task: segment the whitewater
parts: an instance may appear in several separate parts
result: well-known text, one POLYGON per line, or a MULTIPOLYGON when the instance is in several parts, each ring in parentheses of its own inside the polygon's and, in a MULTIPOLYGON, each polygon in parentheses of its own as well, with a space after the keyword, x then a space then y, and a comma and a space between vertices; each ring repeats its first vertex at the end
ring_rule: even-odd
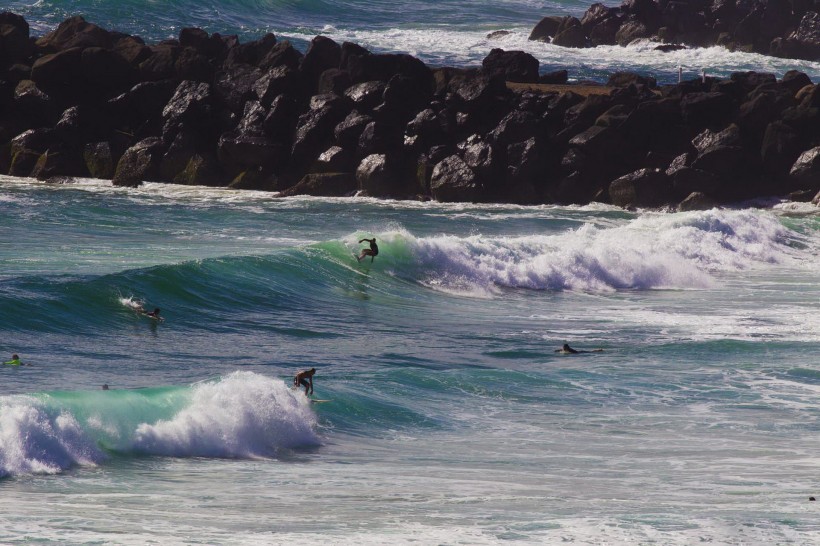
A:
POLYGON ((81 180, 64 185, 0 176, 0 355, 18 354, 32 366, 0 367, 0 543, 223 544, 537 544, 565 542, 577 544, 811 544, 820 540, 816 494, 820 329, 820 214, 814 205, 774 201, 696 212, 626 211, 602 205, 569 207, 382 201, 366 198, 277 198, 275 194, 147 183, 139 189, 115 188, 105 181, 81 180), (315 404, 290 386, 294 373, 315 366, 315 404), (355 260, 363 237, 377 237, 381 254, 372 262, 355 260), (162 309, 162 324, 135 313, 135 302, 162 309), (564 344, 601 352, 567 355, 554 352, 564 344))

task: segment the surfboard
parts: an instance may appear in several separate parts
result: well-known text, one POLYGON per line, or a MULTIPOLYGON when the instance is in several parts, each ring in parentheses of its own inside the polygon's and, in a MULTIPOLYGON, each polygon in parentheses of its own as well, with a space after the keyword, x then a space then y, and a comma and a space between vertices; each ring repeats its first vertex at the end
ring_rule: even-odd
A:
POLYGON ((313 403, 325 403, 330 402, 333 400, 325 399, 310 399, 310 402, 313 403))

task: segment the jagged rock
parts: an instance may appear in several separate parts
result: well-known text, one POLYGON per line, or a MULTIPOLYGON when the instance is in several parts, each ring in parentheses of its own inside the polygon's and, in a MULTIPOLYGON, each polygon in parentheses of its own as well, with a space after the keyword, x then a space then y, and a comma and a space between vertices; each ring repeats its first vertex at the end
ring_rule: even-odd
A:
POLYGON ((344 95, 352 101, 356 109, 362 112, 368 112, 380 104, 386 87, 386 83, 381 81, 369 81, 352 85, 345 91, 344 95))
POLYGON ((317 86, 317 93, 334 93, 338 95, 343 95, 346 90, 352 85, 352 79, 348 71, 336 68, 331 68, 322 72, 319 78, 317 86))
POLYGON ((369 54, 367 55, 353 55, 348 58, 346 67, 340 65, 340 68, 347 68, 354 82, 358 83, 370 81, 388 81, 396 75, 401 75, 413 81, 418 89, 432 93, 433 87, 433 73, 421 60, 406 54, 369 54))
POLYGON ((217 156, 220 164, 226 172, 230 175, 246 170, 261 167, 272 169, 278 168, 286 161, 287 152, 283 147, 264 136, 250 133, 242 133, 238 131, 230 131, 220 136, 217 148, 217 156))
POLYGON ((692 144, 699 153, 703 153, 710 148, 717 146, 742 146, 740 129, 737 125, 732 124, 720 132, 716 132, 709 129, 706 129, 700 133, 692 140, 692 144))
POLYGON ((263 129, 266 135, 275 142, 290 147, 292 143, 292 140, 298 116, 297 106, 295 100, 284 95, 279 95, 272 102, 263 124, 263 129))
POLYGON ((112 183, 117 186, 137 187, 144 181, 156 180, 158 160, 163 148, 161 138, 151 137, 141 141, 127 149, 117 164, 112 183))
POLYGON ((33 124, 42 126, 51 125, 55 121, 57 113, 55 104, 49 95, 39 89, 34 81, 30 80, 22 80, 16 86, 14 92, 14 105, 18 112, 33 124))
POLYGON ((301 60, 300 71, 305 74, 313 89, 315 89, 320 76, 326 69, 338 69, 341 59, 341 46, 331 39, 324 36, 317 36, 312 39, 304 56, 301 60))
POLYGON ((302 54, 294 48, 289 41, 283 41, 275 45, 270 51, 259 63, 259 67, 264 70, 269 70, 281 66, 286 66, 292 69, 298 69, 302 58, 302 54))
POLYGON ((587 36, 580 24, 575 26, 572 26, 560 31, 553 38, 551 43, 556 46, 575 48, 582 48, 587 47, 587 36))
POLYGON ((499 76, 503 77, 508 81, 516 82, 533 83, 538 82, 539 68, 539 63, 537 59, 528 53, 521 51, 506 51, 497 48, 492 50, 482 61, 482 71, 490 77, 499 76))
POLYGON ((215 76, 213 89, 216 95, 234 112, 243 112, 244 104, 249 100, 262 99, 258 94, 257 84, 263 79, 264 73, 257 68, 247 65, 242 65, 226 70, 219 70, 215 76))
POLYGON ((721 188, 722 182, 720 177, 710 172, 684 166, 682 168, 675 170, 671 176, 673 189, 677 195, 686 195, 697 192, 713 195, 717 193, 721 188))
POLYGON ((162 111, 162 117, 166 125, 186 122, 199 123, 202 117, 210 115, 210 106, 213 99, 210 85, 206 83, 200 83, 192 81, 183 81, 176 89, 173 95, 162 111))
POLYGON ((305 114, 299 117, 293 142, 292 152, 293 160, 299 163, 310 163, 322 151, 328 148, 332 142, 336 125, 347 116, 350 111, 348 107, 339 102, 331 103, 326 106, 316 109, 311 109, 305 114))
POLYGON ((311 170, 316 173, 330 173, 353 172, 356 166, 355 159, 355 154, 351 151, 339 146, 332 146, 319 155, 311 170))
POLYGON ((795 70, 790 70, 785 73, 781 82, 781 85, 790 91, 792 95, 796 95, 798 91, 808 85, 812 85, 812 81, 805 73, 795 70))
POLYGON ((724 127, 732 117, 735 111, 735 103, 730 95, 718 92, 699 92, 686 94, 680 101, 683 117, 687 124, 694 128, 719 127, 724 127))
POLYGON ((616 179, 609 184, 609 194, 612 204, 623 208, 642 207, 658 207, 669 201, 670 185, 669 179, 662 171, 653 169, 641 169, 616 179))
POLYGON ((533 137, 525 141, 512 144, 507 146, 506 153, 507 158, 505 186, 498 195, 499 188, 495 186, 496 200, 521 204, 531 204, 536 202, 537 198, 536 186, 537 182, 536 178, 544 178, 546 159, 546 153, 540 141, 533 137))
POLYGON ((498 30, 489 33, 486 35, 486 39, 490 40, 494 40, 502 38, 511 34, 511 32, 506 30, 498 30))
POLYGON ((198 154, 193 154, 185 165, 185 168, 176 175, 173 179, 173 184, 181 184, 189 186, 224 186, 225 177, 220 170, 216 160, 211 157, 198 154))
POLYGON ((406 134, 411 137, 419 137, 420 141, 420 145, 427 148, 444 142, 447 138, 445 128, 445 124, 439 114, 429 107, 419 112, 414 119, 407 123, 406 134))
POLYGON ((280 193, 279 197, 287 197, 299 195, 326 196, 346 196, 354 193, 357 189, 357 185, 356 174, 345 172, 333 172, 331 173, 314 173, 305 175, 296 185, 280 193))
POLYGON ((177 77, 183 80, 190 80, 198 82, 208 83, 212 82, 215 71, 214 67, 210 60, 205 56, 192 47, 184 47, 180 52, 176 60, 175 69, 177 77))
POLYGON ((397 152, 402 145, 403 140, 400 127, 376 121, 372 121, 366 125, 358 140, 357 153, 358 157, 363 157, 374 154, 392 154, 397 152))
POLYGON ((367 125, 373 121, 372 116, 363 115, 354 110, 341 122, 334 128, 334 135, 336 143, 343 147, 350 149, 354 149, 358 146, 359 138, 367 125))
POLYGON ((528 39, 538 41, 549 42, 551 39, 557 32, 563 21, 564 17, 554 16, 549 16, 543 18, 533 29, 528 39))
POLYGON ((60 23, 55 30, 36 41, 36 45, 43 50, 52 51, 60 51, 72 48, 100 47, 110 49, 112 45, 111 33, 94 24, 86 22, 82 16, 74 16, 60 23))
POLYGON ((646 24, 641 21, 635 20, 628 20, 622 24, 616 33, 615 38, 616 42, 621 46, 625 46, 638 39, 651 37, 652 31, 646 24))
POLYGON ((114 162, 110 144, 107 142, 90 143, 85 145, 83 155, 86 167, 91 177, 101 179, 111 179, 114 174, 114 162))
POLYGON ((127 36, 118 40, 114 46, 113 51, 119 55, 131 66, 135 68, 141 63, 147 59, 152 55, 151 49, 144 44, 140 39, 131 36, 127 36))
POLYGON ((156 45, 149 47, 152 54, 139 64, 140 78, 144 81, 156 81, 175 78, 177 75, 176 64, 181 48, 174 45, 156 45))
POLYGON ((375 154, 366 157, 362 160, 356 170, 356 179, 359 190, 364 191, 367 195, 377 197, 398 196, 400 184, 396 171, 391 162, 385 154, 375 154))
POLYGON ((682 212, 701 210, 708 210, 716 207, 717 203, 706 194, 699 192, 693 192, 677 205, 677 211, 682 212))
POLYGON ((269 68, 262 66, 268 58, 280 45, 272 33, 268 33, 261 38, 242 44, 237 39, 235 43, 228 45, 228 49, 226 58, 224 62, 225 67, 229 68, 241 65, 257 66, 261 68, 269 68))
POLYGON ((435 165, 431 178, 430 187, 433 198, 442 202, 472 202, 480 200, 482 188, 474 172, 458 155, 451 155, 435 165))
POLYGON ((761 147, 761 156, 765 172, 777 178, 784 176, 788 173, 802 151, 800 147, 800 138, 797 132, 791 127, 780 121, 776 121, 768 124, 761 147))
POLYGON ((40 156, 31 171, 30 176, 40 180, 47 180, 53 177, 58 176, 78 177, 88 175, 81 154, 74 148, 67 146, 61 146, 55 149, 49 149, 40 156))
POLYGON ((466 145, 463 152, 463 160, 468 167, 477 175, 484 180, 493 180, 499 173, 501 166, 501 162, 495 146, 487 142, 476 140, 471 143, 466 145))
POLYGON ((800 155, 791 168, 789 174, 790 179, 800 188, 816 190, 820 190, 820 146, 805 151, 800 155))

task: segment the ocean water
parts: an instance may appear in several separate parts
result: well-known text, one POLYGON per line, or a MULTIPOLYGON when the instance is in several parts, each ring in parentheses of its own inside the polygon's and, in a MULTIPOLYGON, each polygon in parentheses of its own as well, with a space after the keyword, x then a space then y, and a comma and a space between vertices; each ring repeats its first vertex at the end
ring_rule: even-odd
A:
MULTIPOLYGON (((663 83, 676 83, 680 69, 685 79, 700 77, 703 71, 712 76, 724 77, 733 72, 754 70, 782 75, 790 69, 804 70, 816 83, 820 78, 820 63, 775 58, 754 54, 731 52, 719 47, 703 48, 667 53, 654 52, 654 45, 644 41, 625 47, 602 46, 588 49, 564 48, 527 40, 532 29, 541 18, 548 15, 582 15, 592 2, 576 0, 497 0, 492 2, 471 0, 410 0, 399 3, 383 0, 121 0, 117 2, 98 0, 9 0, 3 8, 25 15, 35 36, 45 34, 67 17, 78 14, 104 27, 139 35, 150 41, 177 37, 182 28, 192 25, 223 34, 237 34, 244 41, 256 39, 268 32, 289 40, 304 52, 310 39, 321 34, 339 41, 352 41, 377 52, 405 52, 417 56, 431 66, 478 66, 492 48, 528 51, 540 61, 542 73, 567 68, 571 81, 588 80, 605 82, 613 71, 626 70, 653 76, 663 83), (497 30, 506 30, 510 34, 498 39, 488 39, 486 35, 497 30)), ((617 0, 606 5, 619 5, 617 0)))
POLYGON ((0 543, 115 544, 816 544, 820 539, 817 471, 820 451, 820 215, 813 205, 788 203, 683 213, 629 212, 604 206, 536 207, 310 198, 277 199, 273 194, 153 184, 132 191, 89 179, 59 186, 0 176, 0 356, 16 353, 33 366, 0 368, 0 543), (315 366, 315 397, 329 402, 313 403, 289 386, 295 371, 315 366), (360 238, 376 236, 381 252, 373 262, 354 260, 360 238), (135 314, 135 301, 162 308, 162 323, 135 314), (564 343, 595 352, 566 355, 554 352, 564 343))

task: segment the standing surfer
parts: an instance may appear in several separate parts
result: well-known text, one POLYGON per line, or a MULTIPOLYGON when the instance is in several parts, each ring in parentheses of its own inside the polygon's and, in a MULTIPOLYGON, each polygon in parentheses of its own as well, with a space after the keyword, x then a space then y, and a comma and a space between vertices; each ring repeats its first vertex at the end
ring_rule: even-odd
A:
POLYGON ((360 260, 367 256, 371 256, 371 264, 373 261, 375 256, 377 256, 379 251, 376 243, 376 239, 375 237, 371 239, 366 238, 359 240, 359 244, 368 241, 370 245, 370 249, 366 248, 361 250, 361 254, 357 257, 357 261, 362 261, 360 260))
POLYGON ((313 377, 317 371, 314 367, 310 369, 299 372, 295 375, 293 384, 295 388, 301 385, 305 387, 305 395, 313 395, 313 377))

